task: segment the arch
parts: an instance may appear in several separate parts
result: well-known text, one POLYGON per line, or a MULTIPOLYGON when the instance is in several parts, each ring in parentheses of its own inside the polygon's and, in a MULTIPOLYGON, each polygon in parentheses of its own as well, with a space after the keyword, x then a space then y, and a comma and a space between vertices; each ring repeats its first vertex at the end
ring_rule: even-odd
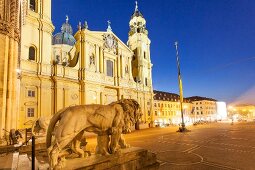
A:
POLYGON ((36 48, 34 46, 30 46, 29 49, 28 59, 34 61, 36 60, 36 48))

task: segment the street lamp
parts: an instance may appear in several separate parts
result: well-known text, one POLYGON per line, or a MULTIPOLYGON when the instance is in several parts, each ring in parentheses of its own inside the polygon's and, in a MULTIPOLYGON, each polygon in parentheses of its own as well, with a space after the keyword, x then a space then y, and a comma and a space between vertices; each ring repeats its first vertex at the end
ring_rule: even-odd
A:
POLYGON ((186 129, 184 121, 183 108, 183 95, 182 82, 181 78, 180 65, 179 58, 178 47, 178 43, 176 40, 175 44, 176 52, 177 65, 178 73, 178 81, 179 87, 180 99, 180 103, 181 115, 182 121, 181 126, 180 126, 178 131, 176 132, 185 132, 190 131, 186 129))

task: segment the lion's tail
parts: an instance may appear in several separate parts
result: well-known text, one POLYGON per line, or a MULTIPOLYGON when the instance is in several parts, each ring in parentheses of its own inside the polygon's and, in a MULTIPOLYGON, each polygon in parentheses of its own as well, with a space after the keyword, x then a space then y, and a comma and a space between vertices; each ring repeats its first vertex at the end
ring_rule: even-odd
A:
POLYGON ((67 108, 64 108, 59 111, 55 114, 53 116, 50 121, 47 132, 46 141, 46 146, 48 149, 51 145, 52 137, 52 133, 56 124, 61 118, 62 113, 63 113, 70 107, 65 107, 67 108))

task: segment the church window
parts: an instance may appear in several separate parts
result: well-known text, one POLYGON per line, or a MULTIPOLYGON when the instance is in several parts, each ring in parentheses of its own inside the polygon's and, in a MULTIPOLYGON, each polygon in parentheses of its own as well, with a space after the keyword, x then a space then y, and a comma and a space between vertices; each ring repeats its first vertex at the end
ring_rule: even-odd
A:
POLYGON ((146 59, 146 52, 144 52, 144 59, 146 59))
POLYGON ((107 60, 107 76, 113 77, 113 62, 111 60, 107 60))
POLYGON ((27 117, 34 117, 35 109, 33 108, 27 108, 27 117))
POLYGON ((35 60, 36 54, 36 52, 35 47, 31 46, 30 48, 29 46, 29 60, 35 60))
POLYGON ((155 111, 155 116, 157 116, 157 111, 155 111))
POLYGON ((145 80, 145 86, 148 86, 148 81, 146 77, 145 80))
POLYGON ((28 97, 35 97, 35 91, 33 90, 28 90, 28 97))
POLYGON ((148 111, 148 115, 149 117, 151 113, 149 112, 151 111, 148 111))
POLYGON ((140 33, 141 31, 141 29, 139 28, 137 28, 137 33, 140 33))
POLYGON ((35 12, 36 10, 36 0, 30 0, 30 9, 35 12))

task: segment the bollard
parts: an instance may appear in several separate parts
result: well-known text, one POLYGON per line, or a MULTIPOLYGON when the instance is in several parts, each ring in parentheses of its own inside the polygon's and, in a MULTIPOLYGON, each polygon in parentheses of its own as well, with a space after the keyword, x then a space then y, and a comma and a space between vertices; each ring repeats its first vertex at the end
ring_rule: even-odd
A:
POLYGON ((32 170, 35 170, 35 136, 32 136, 32 170))

